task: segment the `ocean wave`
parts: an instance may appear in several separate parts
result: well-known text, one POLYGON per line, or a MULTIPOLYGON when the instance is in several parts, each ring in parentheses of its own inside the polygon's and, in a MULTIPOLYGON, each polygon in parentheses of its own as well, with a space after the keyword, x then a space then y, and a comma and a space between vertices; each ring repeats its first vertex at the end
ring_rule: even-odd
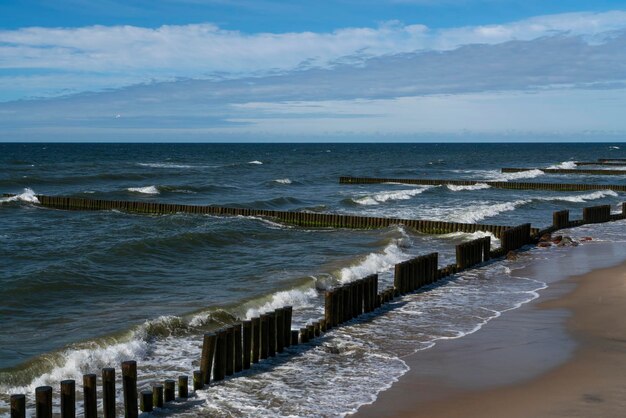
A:
POLYGON ((272 181, 279 184, 289 185, 287 184, 292 184, 292 181, 288 178, 285 178, 281 179, 276 179, 272 181))
POLYGON ((502 173, 498 171, 491 171, 494 173, 492 180, 497 181, 506 181, 524 179, 531 178, 535 178, 541 176, 545 174, 544 172, 538 169, 534 169, 532 170, 524 171, 512 173, 502 173))
POLYGON ((442 235, 443 238, 460 238, 464 241, 470 241, 486 237, 490 237, 490 244, 492 249, 498 248, 500 245, 500 241, 493 233, 486 231, 477 231, 473 233, 459 232, 455 232, 447 234, 442 235))
POLYGON ((577 167, 575 161, 565 161, 559 164, 549 166, 548 169, 574 169, 577 167))
POLYGON ((150 195, 160 194, 159 190, 156 186, 152 185, 153 186, 135 187, 127 188, 128 192, 132 192, 144 194, 152 194, 150 195))
POLYGON ((562 196, 545 197, 537 198, 538 200, 549 201, 563 201, 575 203, 583 203, 588 201, 601 199, 607 197, 619 197, 618 193, 611 190, 602 190, 593 192, 580 195, 562 196))
POLYGON ((249 161, 248 164, 257 165, 262 165, 263 163, 263 162, 256 160, 252 160, 254 161, 249 161))
POLYGON ((457 222, 466 223, 476 223, 488 218, 497 216, 501 213, 514 210, 519 207, 532 202, 532 200, 526 199, 514 201, 494 204, 495 203, 486 202, 473 205, 467 205, 463 211, 457 212, 458 214, 452 216, 452 219, 457 222))
POLYGON ((426 186, 422 187, 417 187, 413 189, 398 190, 392 191, 385 191, 374 194, 350 199, 355 203, 359 205, 376 205, 392 200, 407 200, 424 192, 432 188, 434 186, 426 186))
POLYGON ((25 188, 22 193, 11 197, 0 197, 0 203, 17 202, 34 203, 38 204, 39 202, 33 190, 29 188, 25 188))
POLYGON ((618 150, 621 148, 618 146, 609 146, 609 149, 613 149, 618 150))
POLYGON ((179 168, 177 169, 184 168, 191 168, 204 167, 202 166, 196 166, 183 164, 167 163, 138 163, 136 164, 143 167, 158 168, 167 168, 165 169, 174 168, 179 168))
POLYGON ((273 310, 287 306, 291 306, 295 309, 309 308, 314 306, 318 294, 315 288, 311 288, 307 289, 293 289, 277 292, 271 295, 269 299, 264 303, 262 305, 248 308, 245 314, 245 318, 248 319, 258 316, 262 313, 273 311, 273 310))
POLYGON ((479 184, 463 186, 465 185, 458 186, 460 185, 447 185, 446 187, 450 190, 452 191, 479 190, 491 188, 492 187, 487 184, 483 183, 477 183, 479 184))

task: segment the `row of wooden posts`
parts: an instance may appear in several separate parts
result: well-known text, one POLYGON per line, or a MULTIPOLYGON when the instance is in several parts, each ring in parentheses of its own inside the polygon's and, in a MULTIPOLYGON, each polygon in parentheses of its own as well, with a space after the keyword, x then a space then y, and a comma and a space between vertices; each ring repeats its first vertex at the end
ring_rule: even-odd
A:
MULTIPOLYGON (((193 371, 193 389, 198 390, 248 368, 253 364, 274 356, 292 345, 309 342, 323 333, 363 314, 369 313, 400 295, 415 291, 440 279, 525 246, 538 238, 536 232, 527 223, 513 227, 507 227, 501 234, 501 248, 490 252, 490 237, 484 237, 456 246, 456 263, 439 269, 437 253, 428 254, 397 264, 394 271, 394 286, 378 291, 378 275, 368 276, 325 292, 324 318, 297 330, 292 330, 292 306, 283 307, 204 335, 199 370, 193 371)), ((125 361, 121 368, 125 417, 136 417, 139 410, 149 412, 155 407, 163 407, 164 403, 175 400, 176 381, 169 379, 160 384, 153 385, 152 390, 137 391, 137 365, 135 361, 125 361)), ((553 214, 553 223, 549 231, 589 223, 604 222, 626 218, 626 203, 622 203, 622 214, 610 215, 610 205, 583 208, 583 221, 569 221, 569 211, 558 211, 553 214)), ((104 418, 112 418, 116 416, 115 368, 104 368, 102 372, 102 409, 104 418)), ((86 374, 83 378, 84 417, 97 418, 97 405, 96 374, 86 374)), ((75 417, 75 404, 76 384, 72 379, 61 382, 60 394, 61 418, 75 417)), ((52 418, 52 387, 44 386, 36 389, 35 404, 36 418, 52 418)), ((26 399, 24 395, 11 395, 11 418, 26 418, 26 399)), ((178 399, 188 398, 188 376, 178 376, 178 399)))
POLYGON ((354 228, 364 229, 383 228, 393 225, 402 224, 407 227, 426 234, 443 234, 457 232, 473 233, 479 231, 487 231, 498 237, 511 226, 407 219, 321 213, 266 210, 199 205, 184 205, 153 202, 119 201, 77 198, 71 197, 36 195, 42 206, 65 210, 116 210, 146 214, 162 214, 177 213, 206 214, 222 216, 252 216, 268 218, 280 222, 293 225, 309 227, 354 228))
POLYGON ((535 170, 539 170, 545 173, 550 174, 575 174, 598 175, 626 175, 626 170, 613 170, 591 169, 560 169, 538 168, 502 168, 501 171, 503 173, 513 173, 531 171, 535 170))
POLYGON ((384 178, 354 177, 340 177, 340 184, 370 184, 393 183, 440 186, 444 185, 469 186, 481 184, 485 184, 494 188, 520 190, 526 190, 567 191, 580 191, 609 190, 621 192, 626 192, 626 185, 590 184, 558 183, 528 182, 485 181, 465 180, 431 179, 384 178))

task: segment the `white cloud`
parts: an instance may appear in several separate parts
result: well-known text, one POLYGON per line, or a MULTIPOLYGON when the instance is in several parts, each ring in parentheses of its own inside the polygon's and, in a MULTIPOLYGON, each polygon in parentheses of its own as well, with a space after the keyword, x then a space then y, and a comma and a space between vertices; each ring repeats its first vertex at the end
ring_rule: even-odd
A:
POLYGON ((223 29, 211 24, 202 24, 179 26, 163 26, 155 29, 129 26, 95 26, 79 28, 26 28, 0 31, 0 68, 15 74, 25 69, 36 70, 38 74, 23 76, 25 81, 12 84, 16 95, 22 85, 26 94, 36 93, 27 85, 41 82, 43 76, 58 93, 65 89, 84 90, 107 87, 119 87, 135 81, 167 80, 178 77, 197 78, 236 77, 284 72, 305 67, 328 67, 339 61, 360 62, 367 58, 417 51, 448 51, 469 44, 497 44, 512 40, 528 40, 560 33, 593 37, 601 33, 626 28, 626 12, 613 11, 602 13, 575 13, 543 16, 506 24, 432 30, 422 25, 405 25, 398 22, 388 22, 376 28, 347 28, 328 33, 303 32, 274 34, 270 33, 247 34, 223 29), (73 83, 65 82, 69 75, 76 75, 73 83), (96 79, 111 81, 97 83, 96 79))

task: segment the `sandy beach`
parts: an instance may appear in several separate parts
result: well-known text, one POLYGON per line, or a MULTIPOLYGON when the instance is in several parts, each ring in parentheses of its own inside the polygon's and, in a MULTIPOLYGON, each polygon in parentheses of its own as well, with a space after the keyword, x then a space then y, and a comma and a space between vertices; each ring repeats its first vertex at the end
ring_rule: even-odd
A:
POLYGON ((376 402, 360 409, 354 416, 361 418, 372 417, 622 417, 626 406, 626 322, 622 321, 626 313, 626 262, 615 263, 619 244, 601 244, 574 248, 566 256, 528 267, 518 274, 537 277, 546 272, 546 266, 552 265, 552 275, 560 270, 589 272, 555 280, 535 301, 503 314, 475 333, 459 339, 441 341, 431 349, 419 352, 404 359, 412 369, 389 389, 380 394, 376 402), (588 264, 591 259, 612 267, 598 269, 588 264))

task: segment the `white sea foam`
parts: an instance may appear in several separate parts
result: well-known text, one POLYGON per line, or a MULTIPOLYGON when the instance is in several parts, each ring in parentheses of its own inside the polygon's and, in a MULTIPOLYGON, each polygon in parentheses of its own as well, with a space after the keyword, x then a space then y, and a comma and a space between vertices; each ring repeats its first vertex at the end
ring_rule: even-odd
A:
POLYGON ((409 189, 390 191, 385 191, 352 199, 353 202, 362 205, 376 205, 392 200, 407 200, 424 192, 434 186, 425 186, 423 187, 418 187, 413 189, 409 189))
POLYGON ((552 165, 546 168, 551 169, 574 169, 577 167, 575 161, 565 161, 561 163, 556 165, 552 165))
POLYGON ((151 186, 128 188, 127 190, 131 192, 133 192, 145 194, 158 194, 160 193, 157 187, 153 185, 151 186))
POLYGON ((488 202, 474 204, 466 206, 463 211, 456 211, 452 216, 453 221, 465 223, 476 223, 488 218, 496 216, 501 213, 514 210, 518 207, 527 204, 531 202, 531 200, 522 199, 509 202, 499 203, 496 204, 488 202))
POLYGON ((40 203, 36 196, 34 191, 29 188, 25 188, 23 192, 14 196, 3 198, 5 197, 0 198, 0 203, 11 202, 19 201, 29 203, 40 203))
POLYGON ((461 238, 464 240, 469 241, 477 239, 486 237, 490 237, 490 244, 492 249, 498 248, 500 245, 500 241, 493 233, 486 231, 477 231, 473 233, 460 232, 456 232, 442 235, 442 237, 447 238, 461 238))
POLYGON ((313 307, 315 299, 318 295, 317 291, 313 288, 304 290, 300 289, 293 289, 285 291, 281 291, 273 294, 267 302, 260 306, 248 308, 245 315, 247 319, 258 316, 262 313, 269 312, 285 306, 291 306, 295 309, 299 309, 313 307))
POLYGON ((277 179, 273 180, 274 182, 279 184, 283 184, 287 185, 288 184, 292 184, 292 181, 288 178, 284 178, 282 179, 277 179))
POLYGON ((531 170, 511 173, 503 173, 496 171, 492 171, 493 175, 493 180, 498 181, 506 181, 524 179, 529 178, 533 178, 541 176, 545 174, 544 172, 538 169, 531 170))
POLYGON ((447 185, 447 188, 452 191, 463 191, 470 190, 468 191, 474 190, 478 190, 491 188, 492 187, 487 184, 483 183, 478 183, 474 185, 447 185))
POLYGON ((537 198, 538 200, 551 201, 563 201, 575 203, 583 203, 588 201, 593 200, 601 199, 607 197, 615 197, 619 196, 617 193, 611 190, 602 190, 593 192, 580 195, 560 196, 559 195, 551 197, 543 197, 537 198))
POLYGON ((618 146, 609 146, 609 149, 613 149, 618 150, 621 148, 618 146))
POLYGON ((139 166, 141 166, 153 168, 194 168, 194 166, 190 165, 183 164, 167 163, 138 163, 139 166))
POLYGON ((248 162, 248 164, 258 165, 262 165, 264 163, 262 162, 257 160, 253 160, 253 161, 248 162))

